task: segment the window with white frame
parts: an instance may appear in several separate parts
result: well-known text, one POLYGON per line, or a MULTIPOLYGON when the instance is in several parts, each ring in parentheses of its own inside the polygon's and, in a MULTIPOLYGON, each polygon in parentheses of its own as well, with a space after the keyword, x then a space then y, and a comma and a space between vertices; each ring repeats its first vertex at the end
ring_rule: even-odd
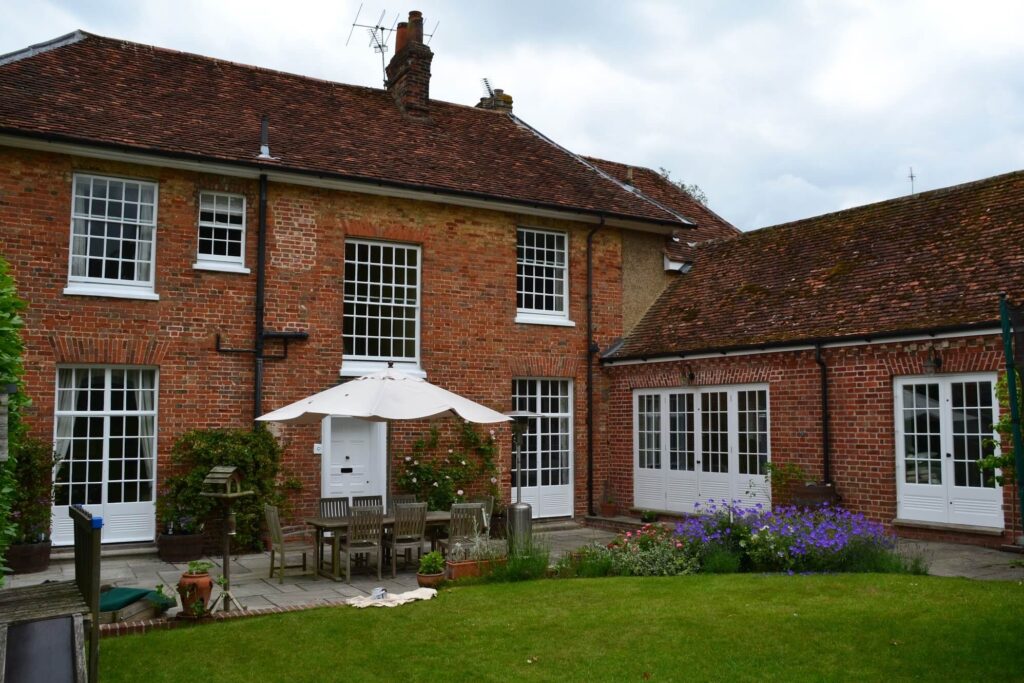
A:
POLYGON ((58 369, 54 443, 57 463, 54 478, 54 505, 80 504, 95 505, 143 503, 153 501, 156 437, 156 370, 122 367, 73 367, 58 369))
POLYGON ((82 174, 75 174, 73 182, 73 194, 69 280, 65 293, 153 298, 157 187, 155 183, 82 174))
POLYGON ((566 233, 524 228, 518 228, 517 234, 517 320, 529 322, 568 320, 568 282, 567 249, 568 237, 566 233))
POLYGON ((246 225, 245 216, 245 198, 239 195, 203 191, 199 196, 197 267, 202 268, 206 267, 221 270, 244 270, 244 261, 246 225))
POLYGON ((419 276, 420 249, 416 246, 350 239, 345 242, 343 348, 345 358, 353 360, 418 362, 420 293, 419 276))
POLYGON ((516 486, 518 477, 522 477, 521 485, 525 487, 548 486, 565 486, 571 484, 572 442, 572 419, 571 388, 569 380, 545 379, 513 379, 513 409, 527 411, 537 415, 528 419, 518 466, 513 468, 512 487, 516 486))

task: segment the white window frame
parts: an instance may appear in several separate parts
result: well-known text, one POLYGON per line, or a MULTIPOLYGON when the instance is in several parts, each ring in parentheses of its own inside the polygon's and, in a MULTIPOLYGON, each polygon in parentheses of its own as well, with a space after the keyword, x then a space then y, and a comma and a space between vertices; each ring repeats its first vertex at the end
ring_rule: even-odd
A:
MULTIPOLYGON (((375 246, 390 248, 397 248, 413 251, 416 255, 416 300, 411 306, 415 312, 415 339, 414 346, 415 354, 414 358, 389 356, 389 357, 352 354, 343 354, 343 363, 339 373, 343 377, 357 376, 385 368, 389 362, 393 362, 396 368, 414 375, 426 377, 420 366, 421 348, 421 311, 423 263, 422 250, 419 245, 405 243, 357 238, 345 238, 345 250, 350 245, 366 245, 371 248, 375 246)), ((346 282, 343 278, 343 303, 344 307, 342 336, 344 345, 344 321, 349 314, 352 305, 369 303, 349 296, 345 290, 346 282)), ((406 306, 410 304, 399 304, 406 306)))
POLYGON ((159 300, 159 295, 154 292, 155 275, 157 264, 156 256, 159 197, 159 187, 157 182, 89 173, 76 173, 73 177, 71 203, 68 260, 68 284, 62 293, 69 295, 97 296, 151 300, 159 300), (75 220, 97 220, 88 212, 76 212, 76 203, 80 182, 91 182, 96 179, 138 184, 140 193, 140 209, 142 188, 150 187, 153 192, 152 219, 149 223, 137 218, 131 225, 152 227, 152 241, 150 245, 149 276, 147 280, 138 280, 128 281, 120 279, 73 274, 75 257, 75 220))
POLYGON ((516 290, 517 306, 516 323, 575 327, 575 323, 569 319, 570 298, 569 293, 569 258, 570 236, 568 232, 524 226, 517 226, 516 235, 516 290), (542 309, 521 307, 518 304, 520 289, 521 268, 527 264, 519 257, 519 238, 522 233, 532 233, 536 235, 554 235, 563 239, 563 250, 564 262, 562 268, 562 311, 550 311, 542 309))
POLYGON ((245 196, 241 194, 202 190, 199 194, 197 209, 197 227, 196 260, 193 265, 193 269, 248 274, 252 271, 245 266, 245 259, 247 232, 247 205, 245 196), (241 248, 238 256, 207 254, 202 253, 200 249, 203 228, 222 229, 239 232, 241 248), (204 197, 212 198, 215 203, 218 198, 228 199, 230 213, 230 200, 241 200, 241 215, 242 221, 240 226, 225 224, 214 221, 202 221, 204 197))

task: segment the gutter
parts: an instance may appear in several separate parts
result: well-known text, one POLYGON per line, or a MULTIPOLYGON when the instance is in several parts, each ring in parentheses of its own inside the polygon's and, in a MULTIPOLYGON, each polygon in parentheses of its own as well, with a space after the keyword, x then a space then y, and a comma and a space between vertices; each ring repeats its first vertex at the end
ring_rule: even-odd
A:
POLYGON ((822 422, 823 483, 831 486, 831 462, 830 439, 830 420, 829 397, 827 367, 821 352, 821 344, 815 344, 815 361, 819 365, 821 389, 820 393, 822 422))
POLYGON ((997 334, 1000 321, 984 321, 982 322, 926 328, 913 328, 873 334, 857 334, 797 339, 759 344, 748 344, 714 347, 707 347, 676 351, 645 354, 634 354, 602 358, 602 363, 608 365, 631 361, 643 362, 681 360, 698 355, 716 354, 725 355, 742 352, 767 352, 777 349, 796 351, 810 350, 819 345, 823 346, 859 343, 879 343, 900 338, 917 336, 930 337, 982 330, 993 330, 997 334), (792 348, 802 345, 806 348, 792 348))
MULTIPOLYGON (((242 161, 184 152, 170 152, 156 148, 102 142, 62 135, 30 132, 0 127, 0 135, 57 145, 61 144, 80 145, 91 149, 106 150, 125 154, 146 155, 183 162, 222 164, 227 167, 249 171, 240 177, 254 177, 261 172, 271 175, 275 172, 299 176, 295 179, 274 177, 275 181, 298 183, 299 179, 314 179, 354 184, 347 191, 383 194, 380 190, 421 194, 421 197, 408 197, 412 199, 440 201, 447 198, 491 204, 510 204, 509 208, 490 208, 497 210, 551 211, 571 220, 581 220, 581 216, 598 223, 611 219, 616 226, 642 230, 654 227, 679 229, 694 227, 678 220, 641 217, 595 209, 576 208, 545 202, 533 202, 464 190, 459 190, 399 181, 386 181, 326 171, 316 171, 279 164, 269 164, 258 161, 242 161)), ((47 150, 46 145, 24 145, 28 149, 47 150)), ((87 154, 85 150, 66 151, 55 150, 70 154, 87 154)), ((200 172, 218 172, 211 169, 193 169, 200 172)), ((14 144, 0 137, 0 144, 14 144)), ((128 160, 137 163, 146 163, 139 160, 128 160)))
POLYGON ((593 242, 595 234, 603 227, 605 222, 602 215, 600 222, 587 233, 587 279, 586 288, 587 342, 587 413, 586 417, 587 439, 587 502, 588 516, 595 516, 593 495, 594 489, 594 392, 593 387, 594 371, 594 357, 600 350, 594 339, 593 314, 593 242))

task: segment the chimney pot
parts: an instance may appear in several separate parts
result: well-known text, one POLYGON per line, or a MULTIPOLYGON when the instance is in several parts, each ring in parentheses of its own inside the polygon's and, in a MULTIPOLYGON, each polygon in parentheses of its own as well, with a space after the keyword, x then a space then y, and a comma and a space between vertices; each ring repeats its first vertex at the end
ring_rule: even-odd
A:
POLYGON ((408 22, 401 22, 397 25, 395 49, 395 54, 397 54, 405 48, 408 40, 408 22))
POLYGON ((411 11, 409 14, 408 26, 409 24, 409 41, 415 43, 423 44, 423 19, 421 11, 411 11))
POLYGON ((503 89, 494 89, 492 95, 487 97, 482 97, 476 107, 506 113, 512 113, 512 108, 513 100, 511 96, 506 94, 503 89))

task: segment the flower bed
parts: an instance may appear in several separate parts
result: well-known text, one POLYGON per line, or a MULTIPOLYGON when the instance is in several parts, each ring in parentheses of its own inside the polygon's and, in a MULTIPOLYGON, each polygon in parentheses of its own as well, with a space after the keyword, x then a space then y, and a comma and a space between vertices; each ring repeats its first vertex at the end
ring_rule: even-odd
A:
POLYGON ((709 501, 700 511, 704 513, 673 525, 647 524, 637 531, 625 533, 607 546, 587 548, 564 559, 557 568, 561 576, 631 575, 636 576, 743 572, 897 572, 926 573, 921 558, 907 558, 895 553, 895 538, 878 523, 844 509, 826 506, 813 509, 786 507, 766 509, 761 506, 747 507, 734 503, 709 501))

